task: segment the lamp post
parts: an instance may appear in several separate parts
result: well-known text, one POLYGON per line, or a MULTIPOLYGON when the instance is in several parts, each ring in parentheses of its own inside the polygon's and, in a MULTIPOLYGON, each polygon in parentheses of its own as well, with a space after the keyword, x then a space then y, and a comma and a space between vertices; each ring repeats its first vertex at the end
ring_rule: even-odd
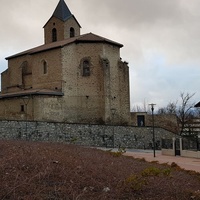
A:
POLYGON ((27 110, 28 111, 27 107, 30 100, 31 99, 27 96, 26 96, 22 97, 22 98, 25 105, 25 113, 26 127, 26 131, 25 129, 26 133, 26 141, 27 139, 27 124, 28 114, 27 110))
POLYGON ((152 115, 152 124, 153 138, 153 148, 154 158, 155 156, 155 138, 154 125, 154 106, 157 105, 152 103, 148 105, 152 106, 151 107, 152 115))
POLYGON ((115 147, 114 136, 114 117, 116 110, 115 108, 111 108, 112 117, 112 121, 113 131, 112 129, 113 133, 113 149, 115 147))

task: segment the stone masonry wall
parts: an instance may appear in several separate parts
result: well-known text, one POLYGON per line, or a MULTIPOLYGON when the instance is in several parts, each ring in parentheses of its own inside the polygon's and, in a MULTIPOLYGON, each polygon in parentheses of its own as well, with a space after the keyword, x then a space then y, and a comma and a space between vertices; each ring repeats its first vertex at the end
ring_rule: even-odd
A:
POLYGON ((45 44, 51 43, 52 41, 52 29, 55 28, 56 28, 57 32, 57 41, 59 41, 70 38, 70 28, 73 27, 75 31, 75 36, 81 35, 80 34, 80 28, 75 19, 72 17, 66 21, 64 22, 61 20, 55 17, 51 17, 50 19, 44 27, 44 38, 45 44))
MULTIPOLYGON (((88 146, 109 147, 111 148, 116 147, 120 147, 142 149, 152 149, 152 127, 143 127, 121 126, 92 125, 57 123, 40 122, 18 121, 0 121, 0 139, 14 139, 36 141, 61 142, 72 143, 80 145, 88 146)), ((171 138, 175 135, 170 132, 160 128, 155 128, 155 134, 156 148, 160 150, 161 144, 161 138, 171 138)))
MULTIPOLYGON (((155 114, 154 117, 154 125, 157 126, 158 126, 172 132, 177 134, 179 133, 179 129, 176 115, 170 114, 155 114)), ((131 112, 131 121, 130 125, 137 126, 138 124, 137 117, 140 116, 144 116, 144 125, 147 126, 152 126, 152 115, 151 113, 143 112, 131 112)))

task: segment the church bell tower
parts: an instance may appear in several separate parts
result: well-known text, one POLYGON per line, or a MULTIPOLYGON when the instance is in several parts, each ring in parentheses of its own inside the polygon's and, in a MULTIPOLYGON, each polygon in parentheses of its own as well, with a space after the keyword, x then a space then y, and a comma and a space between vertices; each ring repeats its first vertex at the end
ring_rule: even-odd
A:
POLYGON ((70 11, 64 0, 60 0, 52 16, 51 17, 44 26, 44 38, 45 44, 51 43, 53 42, 60 41, 80 35, 80 29, 81 27, 79 23, 76 19, 75 17, 70 11))

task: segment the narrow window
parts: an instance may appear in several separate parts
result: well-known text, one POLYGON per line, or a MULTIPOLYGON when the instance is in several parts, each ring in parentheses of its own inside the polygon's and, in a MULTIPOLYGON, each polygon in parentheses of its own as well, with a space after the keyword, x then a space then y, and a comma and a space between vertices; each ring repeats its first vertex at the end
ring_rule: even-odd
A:
POLYGON ((75 32, 74 28, 71 27, 70 30, 70 38, 74 37, 75 36, 75 32))
POLYGON ((24 105, 21 105, 21 112, 22 112, 26 111, 24 109, 24 105))
POLYGON ((28 66, 28 62, 26 61, 24 61, 21 66, 22 68, 22 75, 26 75, 30 73, 27 71, 29 71, 28 66))
POLYGON ((53 28, 52 31, 52 42, 53 42, 57 41, 57 32, 56 28, 53 28))
POLYGON ((45 61, 43 61, 43 74, 47 74, 47 62, 45 61))
POLYGON ((83 76, 90 76, 90 64, 88 60, 84 60, 83 63, 83 76))

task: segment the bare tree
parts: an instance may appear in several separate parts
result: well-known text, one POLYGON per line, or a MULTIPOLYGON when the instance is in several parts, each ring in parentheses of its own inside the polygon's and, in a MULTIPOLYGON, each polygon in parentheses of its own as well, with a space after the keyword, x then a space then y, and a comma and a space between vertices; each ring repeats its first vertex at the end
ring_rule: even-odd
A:
POLYGON ((143 105, 139 106, 140 105, 134 105, 132 109, 130 110, 133 112, 150 112, 150 110, 148 106, 148 103, 147 105, 145 100, 144 99, 143 105))
POLYGON ((177 106, 177 102, 169 102, 167 106, 165 107, 159 108, 157 112, 159 114, 176 114, 177 106))
POLYGON ((180 125, 180 135, 182 135, 186 124, 188 124, 189 121, 193 118, 194 114, 193 107, 194 109, 194 103, 190 103, 191 98, 196 94, 194 93, 190 95, 189 93, 184 94, 186 93, 182 92, 180 95, 181 99, 181 105, 177 108, 176 113, 178 121, 180 125))
POLYGON ((191 100, 195 93, 191 94, 182 92, 180 94, 180 104, 178 101, 174 102, 169 102, 167 106, 159 109, 158 112, 158 114, 172 114, 176 115, 179 126, 179 134, 182 136, 185 128, 191 120, 195 116, 196 110, 194 110, 194 103, 191 103, 191 100))

